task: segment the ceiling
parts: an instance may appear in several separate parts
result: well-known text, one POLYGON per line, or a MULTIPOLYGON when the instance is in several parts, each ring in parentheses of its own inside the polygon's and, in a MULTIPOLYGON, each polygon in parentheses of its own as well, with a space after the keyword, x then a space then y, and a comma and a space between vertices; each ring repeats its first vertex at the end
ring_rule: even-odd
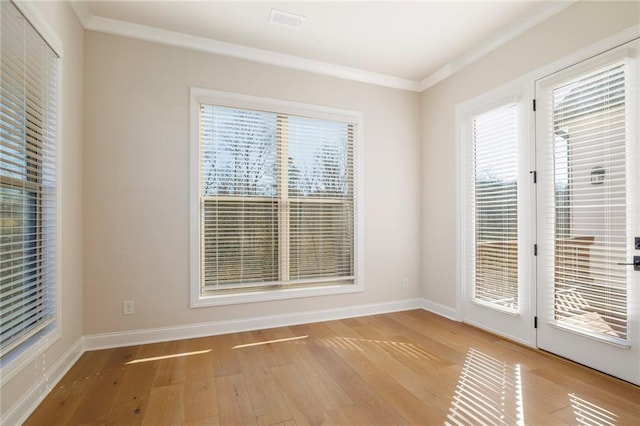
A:
POLYGON ((147 0, 123 1, 90 1, 70 2, 83 24, 88 29, 150 40, 263 62, 411 90, 421 91, 571 4, 570 0, 545 2, 525 0, 517 1, 361 1, 349 2, 309 1, 287 2, 257 1, 169 1, 147 0), (302 27, 298 29, 268 23, 272 8, 305 16, 302 27))

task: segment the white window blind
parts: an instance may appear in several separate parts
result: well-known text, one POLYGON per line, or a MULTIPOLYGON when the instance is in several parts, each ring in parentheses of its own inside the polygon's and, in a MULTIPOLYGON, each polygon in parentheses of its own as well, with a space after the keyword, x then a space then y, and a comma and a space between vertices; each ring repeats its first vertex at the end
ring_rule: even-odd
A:
POLYGON ((56 259, 56 109, 57 56, 12 3, 4 1, 1 6, 0 69, 0 319, 0 355, 4 356, 52 323, 55 315, 56 259))
POLYGON ((201 192, 203 207, 201 224, 202 228, 202 257, 203 285, 205 289, 231 288, 277 281, 279 268, 278 260, 279 244, 278 228, 277 167, 276 114, 203 105, 200 110, 201 152, 201 192))
POLYGON ((556 86, 552 92, 552 118, 555 146, 553 162, 555 199, 554 211, 548 216, 554 219, 555 232, 548 244, 556 248, 552 253, 554 264, 554 294, 549 299, 554 317, 549 320, 570 327, 576 327, 583 332, 625 340, 627 336, 627 267, 616 264, 630 261, 627 253, 626 176, 626 67, 624 62, 618 62, 556 86))
POLYGON ((518 235, 517 204, 518 146, 518 110, 516 104, 501 107, 476 116, 472 120, 473 168, 472 202, 474 217, 474 230, 475 244, 471 247, 474 251, 472 257, 475 261, 474 300, 481 303, 490 305, 500 310, 517 311, 518 307, 518 235))
POLYGON ((200 170, 201 294, 295 286, 354 283, 354 162, 353 147, 355 126, 351 123, 278 113, 200 104, 199 115, 200 170))
POLYGON ((354 262, 353 250, 354 244, 353 165, 353 152, 354 128, 351 124, 291 116, 283 119, 282 129, 286 129, 288 152, 288 189, 290 210, 289 215, 289 261, 289 280, 300 280, 314 278, 329 278, 352 279, 354 262))

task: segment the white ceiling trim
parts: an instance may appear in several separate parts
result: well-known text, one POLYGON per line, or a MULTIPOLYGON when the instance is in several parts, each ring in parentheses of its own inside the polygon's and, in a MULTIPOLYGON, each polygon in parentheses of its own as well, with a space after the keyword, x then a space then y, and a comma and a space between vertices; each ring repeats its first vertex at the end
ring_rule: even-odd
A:
POLYGON ((73 9, 85 29, 100 32, 190 49, 287 68, 305 71, 355 81, 393 88, 417 92, 419 82, 401 78, 304 58, 245 46, 153 27, 92 15, 84 1, 70 2, 73 9))
POLYGON ((69 2, 74 12, 85 29, 190 49, 272 65, 387 87, 417 92, 422 92, 500 47, 533 27, 570 6, 579 0, 565 0, 551 3, 536 13, 516 23, 509 28, 439 69, 421 81, 417 81, 299 57, 207 38, 93 15, 85 0, 69 2))
POLYGON ((85 0, 79 1, 70 1, 68 2, 81 24, 86 30, 89 21, 93 16, 87 3, 85 0))
POLYGON ((550 3, 546 7, 518 22, 506 30, 500 33, 454 60, 425 78, 419 84, 419 91, 421 92, 429 88, 459 71, 465 67, 487 55, 530 29, 567 8, 579 0, 565 0, 555 3, 550 3))

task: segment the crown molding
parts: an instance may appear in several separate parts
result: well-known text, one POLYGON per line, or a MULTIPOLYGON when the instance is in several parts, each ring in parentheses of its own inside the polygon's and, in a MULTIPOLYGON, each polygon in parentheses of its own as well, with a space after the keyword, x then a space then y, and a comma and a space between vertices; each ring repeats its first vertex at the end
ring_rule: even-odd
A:
POLYGON ((89 30, 153 42, 171 46, 184 48, 266 64, 339 78, 393 88, 417 92, 419 82, 388 75, 367 71, 275 52, 216 40, 158 28, 92 15, 85 1, 71 1, 72 8, 85 29, 89 30))
POLYGON ((579 0, 562 0, 550 3, 536 13, 530 15, 514 24, 506 30, 498 34, 442 67, 428 76, 419 83, 417 91, 422 92, 427 89, 442 81, 497 49, 530 29, 564 10, 579 0))
POLYGON ((398 77, 299 57, 188 34, 93 15, 86 0, 74 0, 68 2, 84 28, 88 30, 148 41, 261 63, 375 85, 420 93, 452 75, 495 50, 528 30, 572 5, 579 0, 562 0, 550 3, 536 13, 529 16, 442 67, 420 81, 411 80, 398 77))
POLYGON ((71 8, 75 14, 83 28, 87 29, 88 23, 94 16, 91 11, 86 0, 69 0, 69 4, 71 8))

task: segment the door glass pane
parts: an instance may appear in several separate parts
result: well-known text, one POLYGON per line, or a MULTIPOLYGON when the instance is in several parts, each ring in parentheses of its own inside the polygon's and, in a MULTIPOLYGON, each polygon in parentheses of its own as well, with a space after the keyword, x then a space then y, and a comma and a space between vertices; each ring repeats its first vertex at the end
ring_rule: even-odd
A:
POLYGON ((626 129, 625 62, 620 62, 583 75, 578 78, 558 85, 552 91, 552 114, 554 149, 554 226, 554 279, 553 322, 585 333, 627 340, 627 267, 616 264, 627 262, 626 174, 625 169, 626 129))
POLYGON ((475 268, 474 301, 503 310, 518 311, 518 228, 517 211, 518 117, 517 105, 514 104, 495 109, 473 118, 474 173, 475 249, 475 268))

